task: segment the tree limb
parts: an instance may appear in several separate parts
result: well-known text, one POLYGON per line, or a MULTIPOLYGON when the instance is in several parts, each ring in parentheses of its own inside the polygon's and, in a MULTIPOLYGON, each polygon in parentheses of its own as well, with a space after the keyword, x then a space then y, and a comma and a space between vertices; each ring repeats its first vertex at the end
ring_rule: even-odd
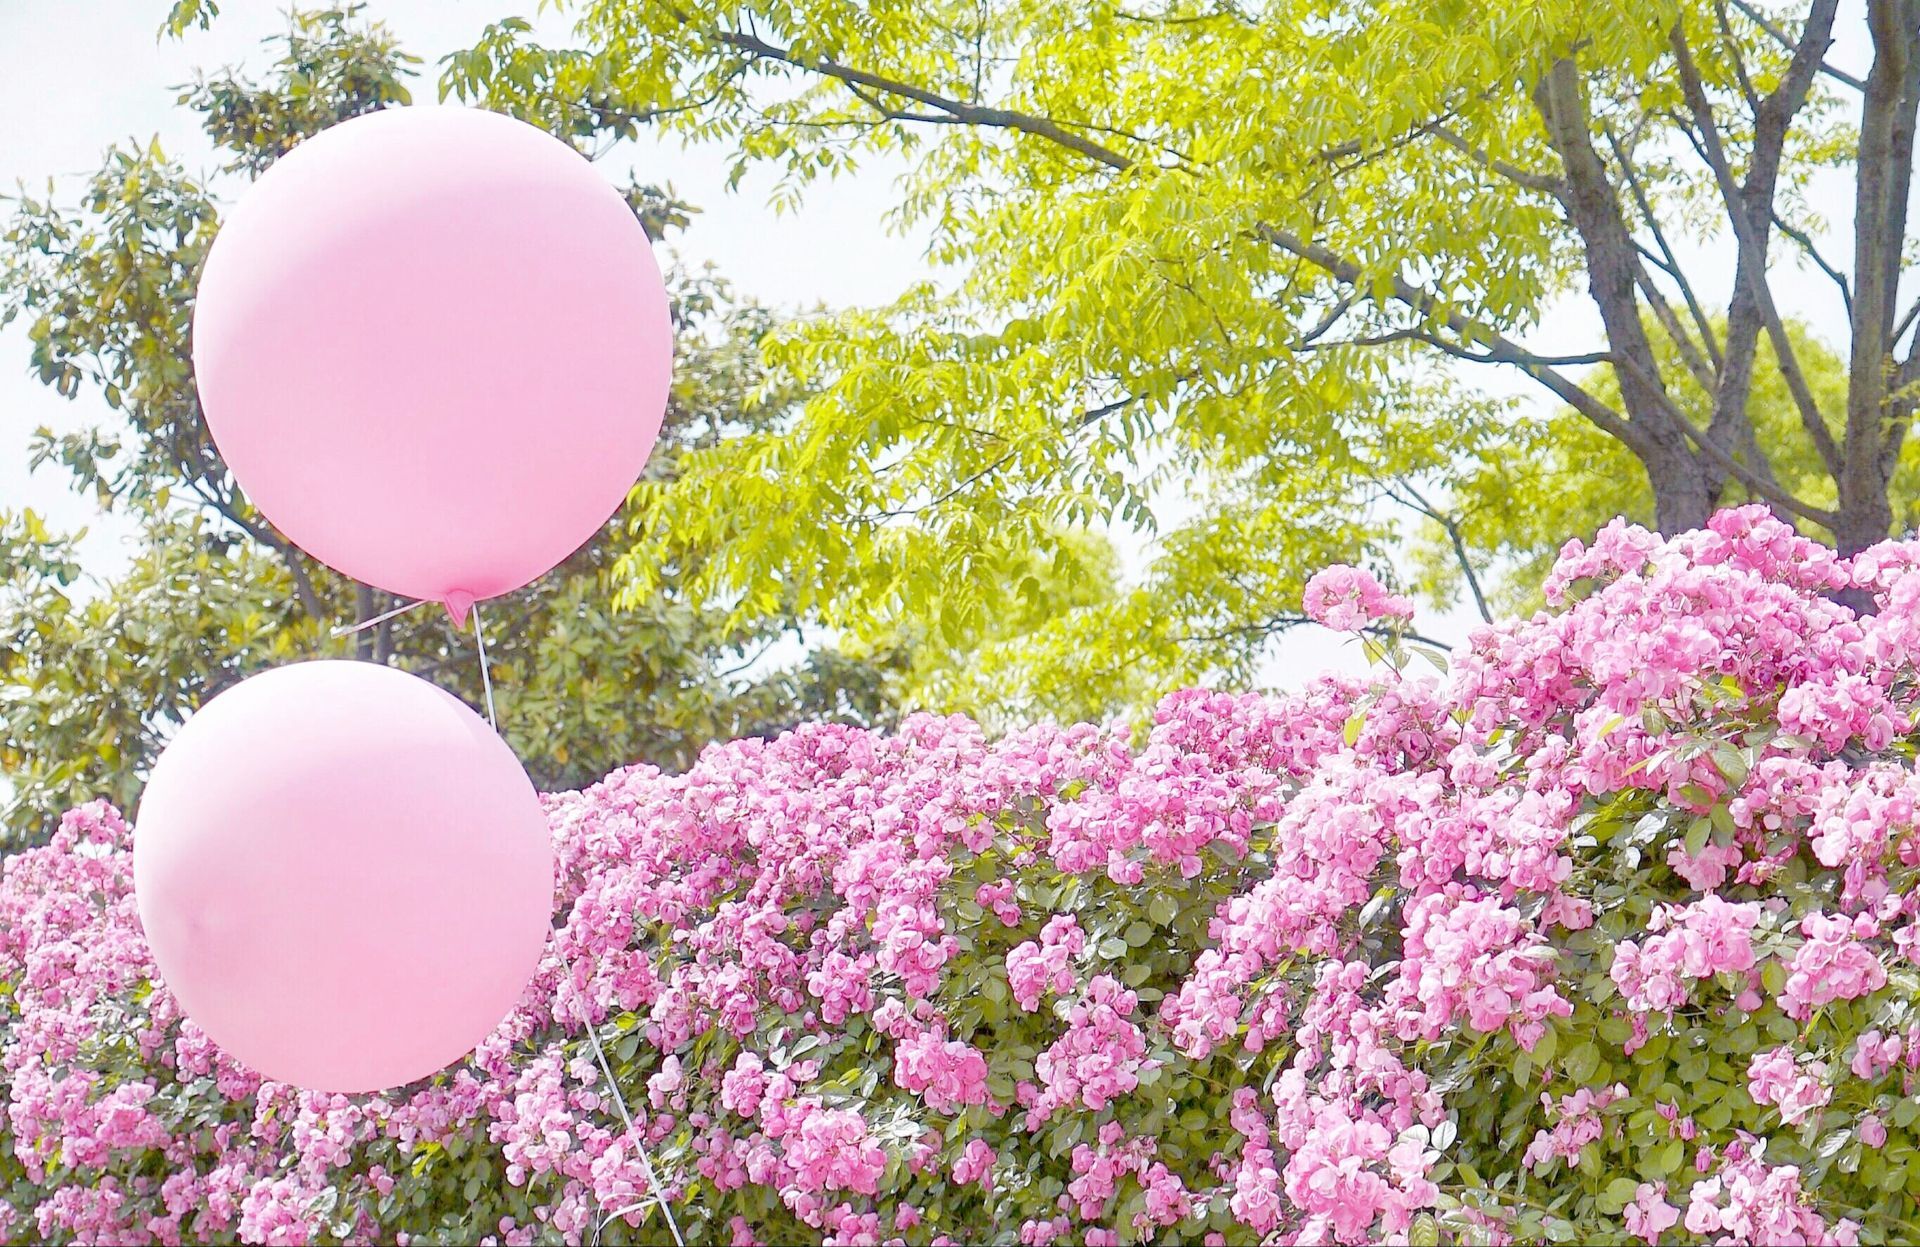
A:
MULTIPOLYGON (((1662 267, 1674 280, 1700 334, 1700 346, 1711 365, 1710 369, 1696 370, 1696 376, 1703 370, 1713 378, 1705 383, 1711 393, 1723 360, 1710 321, 1678 262, 1653 209, 1651 201, 1623 145, 1610 125, 1603 129, 1637 207, 1665 260, 1662 267)), ((1676 343, 1687 343, 1686 334, 1675 334, 1676 343)), ((1673 317, 1669 308, 1667 317, 1673 317)))
POLYGON ((1435 125, 1432 129, 1433 134, 1447 144, 1467 155, 1476 163, 1521 187, 1551 196, 1555 199, 1564 201, 1567 191, 1564 180, 1524 169, 1507 161, 1493 157, 1482 149, 1477 147, 1445 125, 1435 125))
POLYGON ((1850 320, 1851 316, 1852 294, 1847 277, 1827 261, 1822 255, 1810 235, 1786 220, 1775 211, 1773 215, 1774 224, 1783 234, 1795 242, 1804 254, 1833 281, 1837 287, 1850 320))
POLYGON ((1737 184, 1712 111, 1712 104, 1693 59, 1682 22, 1675 21, 1669 40, 1693 122, 1689 132, 1697 136, 1696 146, 1713 172, 1737 242, 1736 283, 1728 317, 1726 356, 1709 428, 1749 422, 1745 410, 1750 393, 1758 335, 1764 329, 1775 349, 1777 363, 1807 432, 1828 470, 1837 479, 1844 461, 1800 367, 1771 292, 1767 274, 1767 236, 1774 218, 1774 198, 1787 128, 1807 95, 1820 53, 1828 43, 1837 0, 1815 0, 1787 73, 1755 112, 1753 150, 1745 185, 1737 184))
POLYGON ((760 58, 777 61, 844 82, 857 85, 919 103, 965 124, 1015 130, 1043 138, 1113 169, 1123 172, 1132 168, 1134 161, 1048 118, 1019 111, 982 106, 948 98, 916 86, 842 64, 824 57, 809 59, 743 32, 719 31, 712 36, 720 42, 760 58))
POLYGON ((1660 374, 1659 363, 1641 317, 1638 292, 1646 285, 1645 270, 1606 167, 1592 140, 1593 127, 1584 81, 1571 55, 1556 59, 1533 87, 1532 96, 1550 146, 1559 157, 1570 192, 1565 203, 1567 220, 1582 241, 1590 294, 1602 318, 1624 405, 1633 424, 1643 430, 1650 449, 1641 456, 1654 486, 1658 522, 1663 530, 1704 523, 1711 511, 1714 490, 1699 476, 1682 427, 1689 423, 1672 404, 1660 374))
MULTIPOLYGON (((1487 348, 1486 362, 1511 363, 1581 412, 1585 417, 1639 453, 1648 445, 1645 430, 1629 422, 1551 366, 1529 362, 1530 353, 1496 331, 1444 306, 1438 299, 1395 274, 1386 279, 1386 287, 1394 300, 1423 315, 1441 322, 1465 340, 1483 343, 1487 348)), ((1304 240, 1276 226, 1261 225, 1256 233, 1279 249, 1295 255, 1350 286, 1363 290, 1370 288, 1369 276, 1362 267, 1320 244, 1304 240)))
MULTIPOLYGON (((1751 20, 1783 48, 1790 52, 1795 51, 1797 45, 1789 36, 1746 0, 1730 0, 1734 7, 1751 20)), ((1819 67, 1820 72, 1857 91, 1865 91, 1864 81, 1823 61, 1819 67)))
MULTIPOLYGON (((1443 528, 1448 537, 1482 620, 1490 625, 1495 621, 1466 547, 1458 521, 1434 507, 1409 481, 1401 480, 1396 483, 1408 496, 1401 501, 1443 528)), ((1388 495, 1398 497, 1394 492, 1394 486, 1388 486, 1388 495)))

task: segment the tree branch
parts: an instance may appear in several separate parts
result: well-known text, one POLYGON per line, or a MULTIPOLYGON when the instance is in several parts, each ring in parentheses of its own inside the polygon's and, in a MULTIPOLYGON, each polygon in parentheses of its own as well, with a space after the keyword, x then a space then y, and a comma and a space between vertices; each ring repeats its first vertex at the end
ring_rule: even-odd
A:
POLYGON ((1493 157, 1482 149, 1475 146, 1445 125, 1435 125, 1432 129, 1433 134, 1447 144, 1467 155, 1476 163, 1521 187, 1548 195, 1563 202, 1568 191, 1564 180, 1524 169, 1507 161, 1493 157))
POLYGON ((1019 131, 1043 138, 1115 170, 1128 171, 1135 162, 1119 153, 1069 129, 1054 120, 1021 111, 987 107, 948 98, 916 86, 835 62, 827 58, 806 58, 750 34, 722 30, 712 36, 720 42, 760 58, 777 61, 847 83, 857 85, 922 104, 960 123, 1019 131))
MULTIPOLYGON (((1623 145, 1610 125, 1603 129, 1641 216, 1665 259, 1663 268, 1675 282, 1700 334, 1700 347, 1693 350, 1703 349, 1711 367, 1703 369, 1696 366, 1696 375, 1706 374, 1705 384, 1710 393, 1715 386, 1722 359, 1709 319, 1679 264, 1653 209, 1651 201, 1623 145)), ((1669 332, 1685 352, 1692 345, 1685 334, 1675 332, 1679 324, 1669 308, 1663 318, 1663 324, 1672 321, 1669 332)), ((1655 306, 1657 316, 1666 300, 1662 299, 1655 306)))
MULTIPOLYGON (((1757 468, 1751 468, 1735 459, 1724 448, 1697 429, 1675 408, 1674 415, 1683 434, 1703 453, 1718 466, 1739 480, 1758 496, 1764 499, 1772 506, 1830 528, 1838 518, 1836 512, 1812 506, 1797 499, 1780 486, 1763 455, 1757 459, 1757 468)), ((1616 369, 1631 369, 1635 365, 1625 361, 1615 361, 1616 369)))
POLYGON ((1774 225, 1786 236, 1795 242, 1806 256, 1832 280, 1837 287, 1850 320, 1851 316, 1852 296, 1848 279, 1822 256, 1811 236, 1781 217, 1776 210, 1773 215, 1774 225))
MULTIPOLYGON (((1220 643, 1244 636, 1267 637, 1286 629, 1318 622, 1305 615, 1281 614, 1261 623, 1228 628, 1212 633, 1185 634, 1171 638, 1175 644, 1220 643)), ((1374 624, 1362 626, 1354 630, 1368 635, 1410 641, 1450 653, 1453 646, 1438 639, 1406 629, 1374 624)))
MULTIPOLYGON (((1407 499, 1399 500, 1442 527, 1448 537, 1482 620, 1490 625, 1495 621, 1466 547, 1458 522, 1432 505, 1409 481, 1401 480, 1396 484, 1407 493, 1407 499)), ((1393 485, 1388 485, 1388 495, 1398 498, 1393 485)))
POLYGON ((1758 114, 1761 107, 1761 101, 1746 70, 1723 0, 1713 0, 1713 7, 1720 28, 1724 36, 1722 42, 1743 96, 1752 112, 1758 114))
MULTIPOLYGON (((1548 365, 1530 362, 1532 354, 1496 331, 1444 306, 1438 299, 1395 274, 1386 278, 1385 284, 1392 298, 1406 307, 1443 324, 1465 340, 1487 344, 1485 362, 1511 363, 1581 412, 1585 417, 1639 453, 1648 445, 1645 430, 1629 423, 1584 389, 1548 365)), ((1320 244, 1304 240, 1281 228, 1262 224, 1256 232, 1273 245, 1308 262, 1351 287, 1365 291, 1372 286, 1369 276, 1362 267, 1320 244)))
MULTIPOLYGON (((311 619, 320 620, 324 618, 324 610, 300 551, 267 526, 247 518, 232 501, 213 488, 202 472, 195 471, 183 463, 183 477, 196 496, 256 542, 276 552, 288 568, 294 581, 295 593, 302 608, 311 619)), ((176 459, 180 459, 180 452, 176 441, 176 459)))
POLYGON ((1473 363, 1547 367, 1584 366, 1610 362, 1613 356, 1605 350, 1571 354, 1547 355, 1531 352, 1517 346, 1496 351, 1477 352, 1459 343, 1451 342, 1428 329, 1416 327, 1408 327, 1362 337, 1297 343, 1295 350, 1332 349, 1342 347, 1369 347, 1399 342, 1414 341, 1432 346, 1456 358, 1473 363))
MULTIPOLYGON (((996 471, 1014 458, 1019 451, 1017 446, 1007 451, 980 469, 928 501, 918 506, 873 512, 849 517, 847 522, 877 524, 887 520, 920 516, 941 507, 996 471)), ((1109 415, 1128 407, 1140 398, 1139 393, 1130 395, 1084 412, 1074 421, 1073 430, 1084 429, 1109 415)))
POLYGON ((1715 490, 1700 478, 1683 429, 1690 424, 1670 400, 1639 308, 1639 292, 1649 282, 1605 163, 1594 146, 1592 118, 1584 81, 1570 55, 1555 60, 1533 88, 1532 97, 1550 145, 1559 157, 1570 192, 1565 203, 1567 220, 1581 239, 1590 294, 1603 322, 1623 403, 1633 424, 1644 431, 1650 450, 1641 456, 1654 486, 1658 522, 1664 531, 1704 523, 1710 514, 1715 490))
MULTIPOLYGON (((1790 52, 1795 52, 1797 45, 1789 36, 1746 0, 1730 0, 1734 7, 1759 27, 1783 48, 1790 52)), ((1857 91, 1865 91, 1864 81, 1823 61, 1818 68, 1820 72, 1857 91)))
POLYGON ((1736 283, 1728 318, 1726 365, 1722 368, 1710 428, 1749 422, 1745 409, 1750 394, 1758 335, 1763 328, 1774 346, 1777 362, 1807 433, 1830 473, 1838 478, 1844 461, 1799 365, 1766 277, 1768 236, 1774 217, 1774 197, 1787 128, 1807 95, 1820 53, 1828 43, 1837 0, 1815 0, 1787 74, 1755 111, 1753 152, 1745 185, 1737 184, 1712 111, 1712 104, 1693 59, 1682 22, 1675 21, 1669 40, 1698 139, 1696 146, 1709 165, 1722 197, 1737 243, 1736 283))
POLYGON ((1917 298, 1902 316, 1889 337, 1889 344, 1896 347, 1909 328, 1920 318, 1920 298, 1917 298))

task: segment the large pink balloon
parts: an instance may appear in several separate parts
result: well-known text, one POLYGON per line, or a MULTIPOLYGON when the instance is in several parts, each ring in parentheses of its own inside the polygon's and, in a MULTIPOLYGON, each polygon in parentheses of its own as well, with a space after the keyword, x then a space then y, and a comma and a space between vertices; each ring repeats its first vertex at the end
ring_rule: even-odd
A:
POLYGON ((654 445, 666 403, 672 352, 668 299, 646 235, 622 197, 573 149, 529 125, 494 113, 451 107, 408 107, 375 112, 329 129, 282 156, 239 202, 221 228, 200 277, 193 331, 194 370, 206 419, 217 445, 250 499, 296 545, 345 574, 404 596, 449 602, 462 617, 466 603, 510 591, 538 577, 588 541, 621 504, 654 445))
POLYGON ((269 1077, 319 1091, 367 1091, 395 1086, 432 1074, 472 1050, 515 1005, 537 964, 551 921, 554 864, 546 822, 532 784, 504 741, 460 701, 415 676, 374 664, 322 660, 271 670, 216 696, 184 725, 152 770, 133 833, 135 893, 144 930, 162 975, 188 1015, 231 1055, 269 1077))

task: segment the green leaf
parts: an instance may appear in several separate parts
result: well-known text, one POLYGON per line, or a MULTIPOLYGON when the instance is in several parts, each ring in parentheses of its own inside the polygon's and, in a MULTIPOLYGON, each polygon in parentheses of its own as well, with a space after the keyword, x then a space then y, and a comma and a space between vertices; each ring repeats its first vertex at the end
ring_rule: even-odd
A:
POLYGON ((1561 1062, 1560 1068, 1563 1075, 1576 1086, 1586 1086, 1597 1072, 1601 1060, 1599 1051, 1593 1042, 1589 1040, 1581 1042, 1568 1052, 1561 1062))
POLYGON ((1617 1216, 1635 1197, 1639 1183, 1636 1178, 1621 1176, 1611 1180, 1595 1200, 1596 1209, 1609 1216, 1617 1216))
POLYGON ((1654 1149, 1647 1157, 1643 1169, 1656 1177, 1664 1177, 1677 1171, 1684 1158, 1684 1142, 1674 1137, 1654 1149))

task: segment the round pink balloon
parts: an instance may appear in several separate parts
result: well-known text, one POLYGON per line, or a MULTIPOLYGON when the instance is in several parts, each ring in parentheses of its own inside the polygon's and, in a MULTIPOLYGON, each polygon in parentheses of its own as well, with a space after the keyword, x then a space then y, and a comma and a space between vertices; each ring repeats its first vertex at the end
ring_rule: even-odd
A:
POLYGON ((537 964, 551 923, 554 865, 546 819, 530 781, 504 741, 459 700, 415 676, 366 662, 318 661, 271 670, 224 691, 190 718, 157 761, 140 805, 134 836, 135 893, 144 931, 162 975, 186 1011, 226 1052, 270 1078, 317 1090, 351 1092, 396 1086, 431 1074, 468 1053, 515 1006, 537 964))
POLYGON ((638 478, 658 433, 667 400, 672 350, 668 300, 647 236, 622 197, 573 149, 535 128, 497 113, 451 107, 404 107, 368 114, 324 131, 280 158, 237 204, 217 235, 199 280, 192 352, 202 406, 216 444, 250 499, 292 542, 340 572, 403 596, 449 602, 461 616, 466 603, 509 591, 539 577, 593 537, 638 478))

